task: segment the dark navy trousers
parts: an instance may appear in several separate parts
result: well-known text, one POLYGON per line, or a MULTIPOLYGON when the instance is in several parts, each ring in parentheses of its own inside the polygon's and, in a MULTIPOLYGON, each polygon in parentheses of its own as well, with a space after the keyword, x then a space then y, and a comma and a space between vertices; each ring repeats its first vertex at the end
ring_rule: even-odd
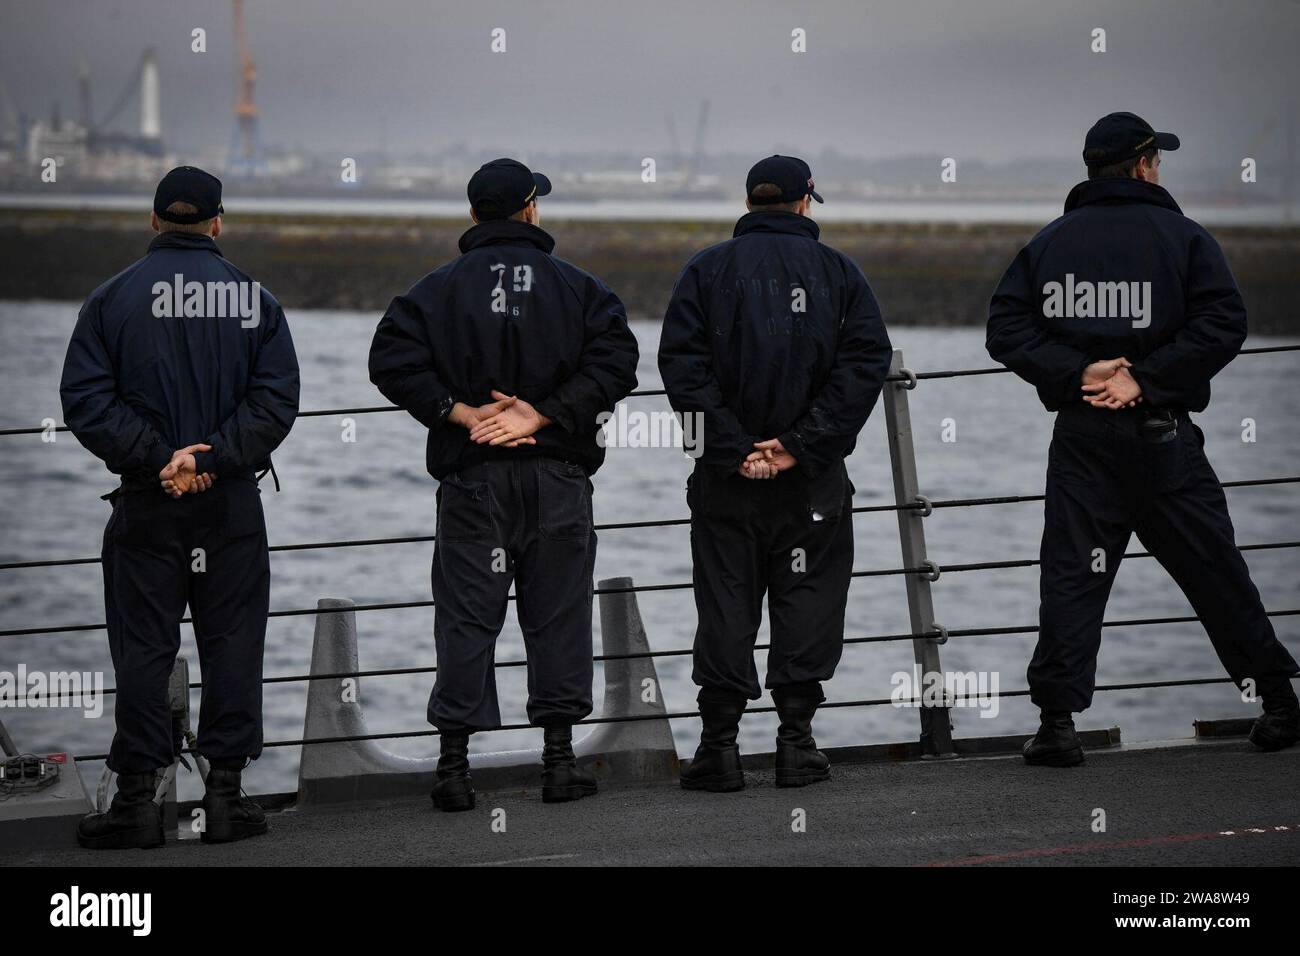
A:
POLYGON ((592 579, 597 540, 592 524, 592 485, 581 465, 542 457, 523 457, 513 460, 484 462, 448 475, 439 483, 437 531, 432 567, 437 674, 428 705, 428 721, 443 731, 489 729, 501 723, 494 667, 496 641, 505 622, 511 585, 515 588, 517 613, 527 653, 528 719, 533 725, 570 724, 587 717, 592 711, 592 579))
POLYGON ((107 629, 116 682, 115 733, 107 764, 116 773, 146 773, 171 764, 177 751, 168 696, 168 681, 181 644, 180 624, 188 605, 192 616, 203 685, 196 747, 208 760, 231 761, 260 756, 263 742, 262 711, 263 652, 269 600, 270 570, 264 518, 258 487, 252 479, 218 479, 208 491, 172 499, 159 490, 122 491, 113 498, 113 512, 104 534, 102 557, 107 629))
POLYGON ((771 616, 771 646, 767 659, 766 688, 821 698, 820 683, 831 679, 842 654, 845 612, 854 554, 851 506, 852 486, 842 465, 810 483, 796 468, 773 479, 754 480, 698 466, 688 485, 694 591, 698 620, 694 644, 693 681, 702 689, 702 700, 713 693, 757 699, 762 693, 753 654, 766 594, 771 616))
POLYGON ((1050 449, 1046 485, 1045 522, 1041 545, 1040 634, 1027 674, 1033 702, 1042 708, 1079 712, 1091 705, 1105 606, 1132 533, 1172 576, 1200 618, 1226 671, 1239 687, 1250 678, 1263 698, 1291 696, 1288 678, 1298 672, 1295 660, 1277 638, 1236 542, 1222 486, 1206 458, 1201 430, 1183 414, 1173 439, 1155 443, 1141 433, 1142 407, 1114 412, 1080 404, 1059 412, 1050 449))

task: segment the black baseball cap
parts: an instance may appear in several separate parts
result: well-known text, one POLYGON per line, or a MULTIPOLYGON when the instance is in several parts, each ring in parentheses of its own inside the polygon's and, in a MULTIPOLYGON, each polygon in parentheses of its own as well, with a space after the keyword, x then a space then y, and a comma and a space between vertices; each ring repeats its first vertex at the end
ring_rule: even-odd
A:
POLYGON ((180 166, 169 171, 158 184, 154 199, 153 211, 162 220, 177 224, 192 224, 202 222, 225 212, 222 203, 222 184, 220 180, 203 170, 192 166, 180 166), (197 212, 190 214, 168 213, 167 207, 177 201, 189 203, 197 208, 197 212))
POLYGON ((811 170, 807 163, 795 157, 774 155, 757 162, 749 172, 746 184, 747 194, 752 205, 765 205, 800 201, 806 196, 812 196, 819 204, 825 201, 815 190, 811 170), (780 196, 756 199, 753 195, 755 187, 766 182, 779 187, 780 196))
POLYGON ((470 179, 467 190, 469 202, 479 220, 504 219, 524 208, 531 200, 550 194, 552 187, 549 177, 531 171, 527 166, 513 159, 503 158, 484 164, 470 179))
POLYGON ((1130 159, 1151 148, 1162 150, 1177 150, 1181 144, 1179 138, 1172 133, 1157 132, 1142 118, 1130 112, 1115 112, 1101 118, 1091 127, 1086 135, 1083 156, 1086 165, 1090 167, 1100 167, 1112 165, 1130 159))

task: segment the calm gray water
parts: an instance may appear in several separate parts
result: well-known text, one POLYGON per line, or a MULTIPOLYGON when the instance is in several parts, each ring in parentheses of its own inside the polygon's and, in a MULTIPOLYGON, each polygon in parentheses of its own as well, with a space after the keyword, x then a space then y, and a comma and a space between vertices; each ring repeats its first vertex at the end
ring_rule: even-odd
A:
MULTIPOLYGON (((275 458, 284 491, 262 488, 272 543, 427 534, 433 531, 435 483, 423 471, 423 429, 402 413, 358 416, 355 443, 343 443, 336 418, 302 418, 275 458)), ((921 487, 934 498, 1041 493, 1051 421, 1028 387, 1008 374, 924 382, 911 395, 921 487), (956 421, 956 442, 941 440, 945 418, 956 421)), ((0 561, 96 555, 109 507, 98 498, 115 484, 108 473, 66 433, 48 445, 35 436, 0 438, 0 561)), ((1216 380, 1214 402, 1201 418, 1209 455, 1223 480, 1295 474, 1300 466, 1300 402, 1294 353, 1241 357, 1216 380), (1258 422, 1258 442, 1242 443, 1240 422, 1249 416, 1258 422)), ((374 602, 428 599, 430 543, 273 554, 272 608, 311 608, 322 595, 374 602)), ((60 419, 57 384, 76 305, 58 303, 0 303, 0 426, 37 425, 44 416, 60 419)), ((366 379, 366 353, 377 316, 315 311, 289 315, 303 370, 303 409, 386 404, 366 379)), ((684 517, 684 483, 690 463, 676 450, 613 450, 595 482, 597 522, 684 517)), ((1037 557, 1041 503, 938 510, 926 523, 930 555, 941 564, 1037 557)), ((1190 735, 1192 719, 1250 714, 1229 684, 1100 694, 1081 726, 1121 725, 1127 740, 1190 735)), ((1222 675, 1200 626, 1184 624, 1107 629, 1097 675, 1103 683, 1222 675)), ((103 621, 99 566, 0 571, 0 629, 103 621)), ((1036 624, 1038 574, 1032 568, 946 574, 935 586, 936 618, 952 629, 1036 624)), ((688 581, 691 568, 685 527, 601 533, 596 576, 631 575, 638 584, 688 581)), ((365 612, 358 615, 363 669, 433 664, 432 608, 365 612)), ((105 670, 113 683, 103 631, 0 638, 0 670, 105 670)), ((85 719, 79 710, 8 710, 1 714, 21 746, 61 745, 83 754, 106 751, 112 732, 111 703, 101 719, 85 719)), ((1228 491, 1240 543, 1300 539, 1300 503, 1293 485, 1228 491)), ((892 673, 911 668, 910 643, 850 645, 827 695, 833 700, 888 698, 892 673)), ((1107 617, 1115 619, 1191 614, 1188 603, 1154 560, 1127 561, 1119 576, 1107 617)), ((917 370, 988 366, 981 330, 902 327, 892 332, 909 365, 917 370)), ((1003 691, 1022 688, 1032 635, 955 638, 941 649, 945 670, 995 671, 1003 691)), ((828 710, 818 720, 818 741, 831 746, 912 739, 918 726, 915 710, 877 706, 828 710)), ((361 694, 373 732, 423 729, 429 675, 365 679, 361 694)), ((910 631, 901 576, 854 579, 848 613, 849 636, 910 631)), ((892 501, 882 410, 876 409, 849 464, 859 505, 892 501)), ((686 591, 640 594, 641 609, 655 650, 689 647, 695 620, 686 591)), ((298 616, 269 622, 266 675, 305 674, 310 660, 313 618, 298 616)), ((1294 607, 1300 588, 1300 559, 1294 549, 1247 553, 1267 607, 1294 607)), ((856 517, 857 569, 897 568, 901 561, 894 514, 856 517)), ((305 683, 271 684, 266 691, 267 740, 301 737, 305 683)), ((1023 699, 1010 699, 991 720, 971 709, 955 711, 959 736, 1031 731, 1036 717, 1023 699)), ((247 777, 250 791, 290 790, 296 786, 297 748, 270 748, 247 777)), ((657 660, 669 710, 694 709, 688 656, 657 660)), ((523 668, 499 670, 504 720, 524 721, 523 668)), ((642 349, 641 388, 657 388, 657 322, 636 322, 642 349)), ((742 745, 770 751, 773 716, 746 717, 742 745)), ((513 615, 498 644, 498 660, 521 658, 522 642, 513 615)), ((1292 652, 1300 655, 1300 618, 1283 616, 1274 622, 1292 652)), ((518 731, 475 744, 493 749, 528 745, 532 735, 518 731)), ((674 722, 679 751, 691 752, 698 722, 674 722)), ((395 751, 433 754, 436 738, 393 742, 395 751)), ((634 407, 659 408, 662 398, 633 398, 634 407)), ((197 660, 187 625, 183 651, 197 660)))

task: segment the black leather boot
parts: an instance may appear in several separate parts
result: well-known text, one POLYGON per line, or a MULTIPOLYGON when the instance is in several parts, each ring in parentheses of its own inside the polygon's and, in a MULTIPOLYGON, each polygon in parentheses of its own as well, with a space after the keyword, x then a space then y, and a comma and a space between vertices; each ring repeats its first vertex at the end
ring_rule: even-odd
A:
POLYGON ((1300 709, 1291 710, 1267 711, 1255 721, 1249 735, 1250 742, 1263 751, 1276 751, 1293 746, 1300 742, 1300 709))
POLYGON ((437 809, 448 812, 466 811, 474 808, 476 797, 469 771, 468 749, 470 736, 468 732, 445 732, 441 733, 441 752, 436 771, 436 780, 431 793, 433 804, 437 809))
POLYGON ((712 792, 735 792, 745 787, 737 739, 740 721, 746 705, 746 697, 735 695, 711 694, 701 691, 699 705, 703 724, 699 746, 689 765, 680 774, 680 786, 686 790, 700 790, 712 792))
POLYGON ((1255 721, 1249 736, 1250 742, 1263 751, 1276 751, 1300 744, 1300 702, 1289 680, 1283 680, 1270 687, 1261 687, 1263 699, 1263 715, 1255 721))
POLYGON ((542 787, 542 798, 545 803, 566 802, 597 794, 596 777, 588 771, 578 767, 572 748, 572 727, 566 724, 545 726, 544 733, 542 787))
POLYGON ((162 809, 153 802, 158 782, 154 773, 119 775, 117 791, 107 812, 89 814, 80 821, 77 828, 78 843, 83 847, 94 849, 119 849, 160 847, 165 844, 162 809))
POLYGON ((772 694, 780 720, 776 742, 775 783, 779 787, 799 787, 828 780, 830 776, 830 763, 826 756, 818 750, 811 732, 812 723, 817 707, 824 699, 819 686, 814 693, 803 694, 774 687, 772 694))
POLYGON ((202 806, 204 814, 204 827, 199 837, 203 843, 211 844, 232 842, 267 833, 268 829, 265 813, 259 805, 241 795, 241 770, 212 766, 209 770, 202 806))
POLYGON ((1024 745, 1023 754, 1026 763, 1033 765, 1064 767, 1082 764, 1085 759, 1081 743, 1074 726, 1070 712, 1042 710, 1039 731, 1024 745))

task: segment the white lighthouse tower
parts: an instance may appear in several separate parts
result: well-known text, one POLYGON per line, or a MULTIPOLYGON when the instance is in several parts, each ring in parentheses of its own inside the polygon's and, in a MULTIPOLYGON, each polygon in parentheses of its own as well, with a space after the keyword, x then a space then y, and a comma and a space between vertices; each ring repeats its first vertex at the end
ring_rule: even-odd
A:
POLYGON ((150 49, 145 52, 141 69, 140 108, 140 135, 142 139, 156 141, 161 139, 160 79, 154 51, 150 49))

